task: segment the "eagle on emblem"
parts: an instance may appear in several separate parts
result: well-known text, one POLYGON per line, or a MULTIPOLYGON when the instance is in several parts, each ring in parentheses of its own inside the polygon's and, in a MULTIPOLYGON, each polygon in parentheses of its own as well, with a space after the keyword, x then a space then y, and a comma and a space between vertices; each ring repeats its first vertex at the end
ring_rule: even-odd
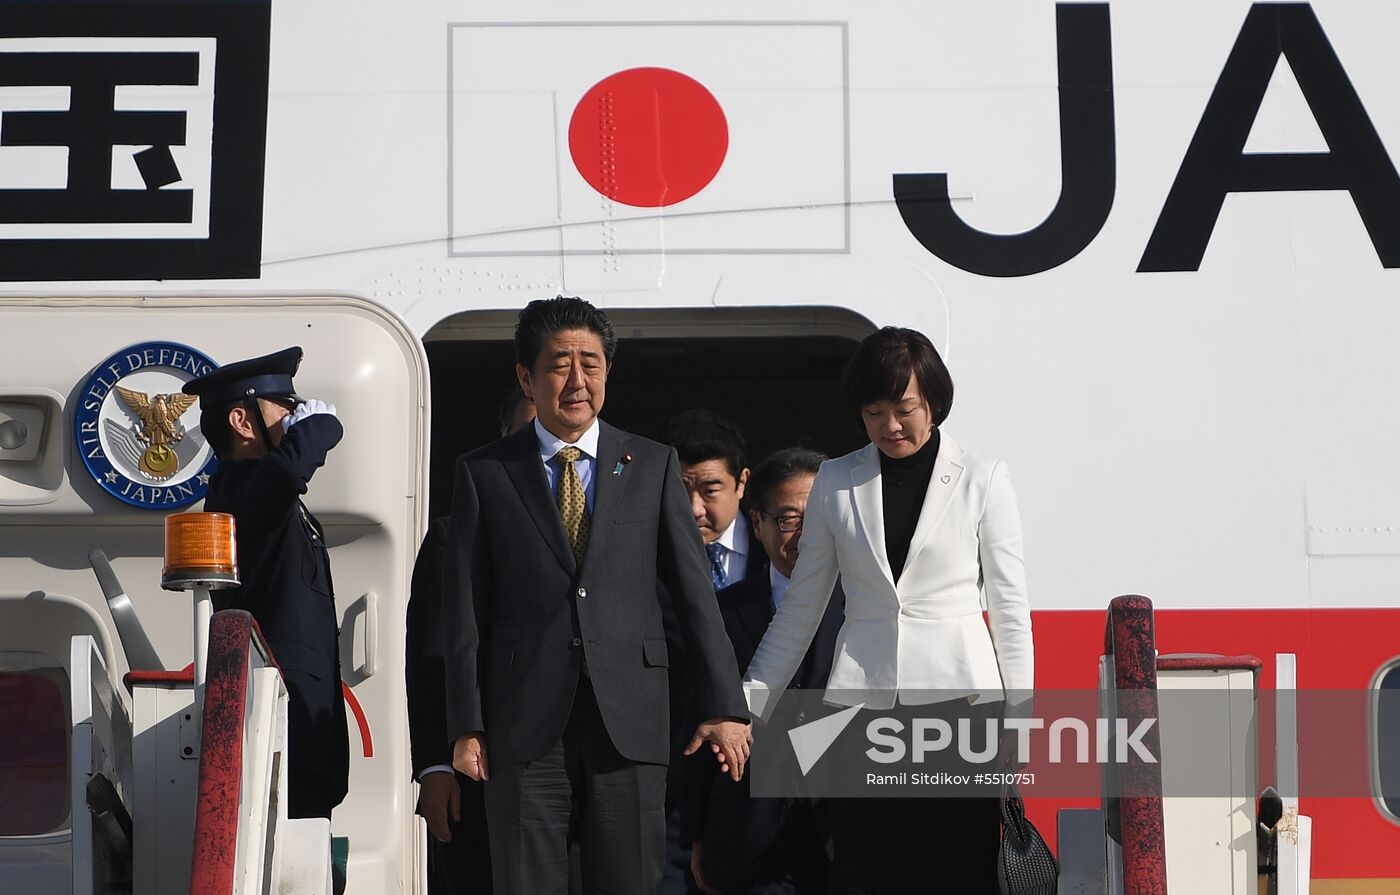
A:
POLYGON ((123 401, 140 420, 141 426, 132 426, 136 436, 147 447, 141 454, 139 466, 143 472, 157 479, 169 478, 178 469, 178 459, 172 447, 184 439, 186 432, 179 419, 197 400, 196 396, 177 393, 151 395, 117 386, 116 390, 123 401))

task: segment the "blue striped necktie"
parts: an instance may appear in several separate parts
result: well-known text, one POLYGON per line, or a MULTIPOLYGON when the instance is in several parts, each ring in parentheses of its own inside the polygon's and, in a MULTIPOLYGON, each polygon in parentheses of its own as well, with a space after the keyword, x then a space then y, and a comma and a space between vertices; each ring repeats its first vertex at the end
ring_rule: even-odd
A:
POLYGON ((717 542, 706 544, 706 551, 710 560, 712 583, 716 591, 723 589, 729 582, 723 563, 723 558, 726 552, 726 548, 717 542))

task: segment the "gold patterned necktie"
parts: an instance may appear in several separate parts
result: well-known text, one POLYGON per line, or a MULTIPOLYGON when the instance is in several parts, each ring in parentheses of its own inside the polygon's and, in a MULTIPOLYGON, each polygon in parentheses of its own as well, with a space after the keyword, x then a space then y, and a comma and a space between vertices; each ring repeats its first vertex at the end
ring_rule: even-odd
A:
POLYGON ((565 446, 554 455, 561 463, 561 475, 558 492, 558 505, 563 525, 570 542, 577 565, 581 567, 586 552, 590 530, 590 523, 583 486, 574 463, 584 455, 578 447, 565 446))

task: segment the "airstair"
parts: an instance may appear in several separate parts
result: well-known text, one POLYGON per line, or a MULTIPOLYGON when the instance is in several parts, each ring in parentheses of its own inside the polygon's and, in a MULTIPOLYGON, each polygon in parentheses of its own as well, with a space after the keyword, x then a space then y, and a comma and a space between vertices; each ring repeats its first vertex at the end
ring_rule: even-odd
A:
POLYGON ((1143 719, 1158 719, 1142 741, 1159 762, 1146 762, 1130 752, 1126 764, 1102 763, 1100 808, 1060 810, 1057 820, 1060 864, 1059 895, 1164 895, 1169 892, 1200 895, 1307 895, 1312 821, 1299 813, 1295 656, 1277 655, 1274 715, 1276 786, 1259 793, 1259 695, 1256 685, 1263 662, 1256 657, 1201 654, 1160 655, 1156 649, 1152 602, 1143 596, 1121 596, 1111 602, 1107 617, 1104 652, 1099 664, 1100 718, 1126 720, 1131 730, 1143 719))
POLYGON ((92 556, 113 618, 111 629, 85 602, 39 591, 0 600, 0 892, 33 895, 167 895, 183 891, 203 895, 331 895, 331 841, 328 819, 287 819, 287 692, 274 659, 250 614, 232 610, 207 615, 196 609, 196 664, 181 671, 161 669, 131 616, 129 603, 100 551, 92 556), (131 670, 120 682, 111 674, 113 647, 104 632, 115 629, 131 670))
POLYGON ((88 607, 77 600, 36 591, 18 597, 0 598, 0 717, 5 718, 0 744, 0 891, 44 895, 131 891, 133 820, 127 808, 133 756, 129 696, 113 683, 106 664, 102 623, 88 607))

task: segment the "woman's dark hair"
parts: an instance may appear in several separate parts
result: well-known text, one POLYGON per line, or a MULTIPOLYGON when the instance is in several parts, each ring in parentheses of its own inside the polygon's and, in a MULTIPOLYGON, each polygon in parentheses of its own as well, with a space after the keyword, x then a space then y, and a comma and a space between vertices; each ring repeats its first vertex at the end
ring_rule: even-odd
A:
POLYGON ((710 409, 691 409, 678 414, 669 421, 661 440, 675 448, 681 463, 692 465, 711 460, 722 460, 736 482, 746 464, 746 442, 741 430, 731 421, 710 409))
POLYGON ((767 513, 767 500, 770 493, 786 481, 800 475, 816 475, 821 465, 828 458, 823 453, 803 447, 790 447, 771 454, 756 465, 751 473, 746 489, 745 496, 751 508, 767 513))
POLYGON ((558 296, 554 298, 531 301, 519 313, 514 335, 514 345, 517 363, 533 371, 535 362, 547 339, 558 332, 581 329, 595 333, 602 342, 606 364, 611 365, 616 350, 618 339, 606 314, 587 301, 577 297, 558 296))
POLYGON ((930 340, 920 332, 908 328, 884 327, 864 339, 859 345, 845 368, 843 388, 849 411, 862 427, 861 410, 864 406, 881 401, 898 401, 904 394, 911 377, 917 380, 921 392, 930 409, 934 426, 940 425, 946 418, 953 402, 954 388, 950 374, 930 340))

